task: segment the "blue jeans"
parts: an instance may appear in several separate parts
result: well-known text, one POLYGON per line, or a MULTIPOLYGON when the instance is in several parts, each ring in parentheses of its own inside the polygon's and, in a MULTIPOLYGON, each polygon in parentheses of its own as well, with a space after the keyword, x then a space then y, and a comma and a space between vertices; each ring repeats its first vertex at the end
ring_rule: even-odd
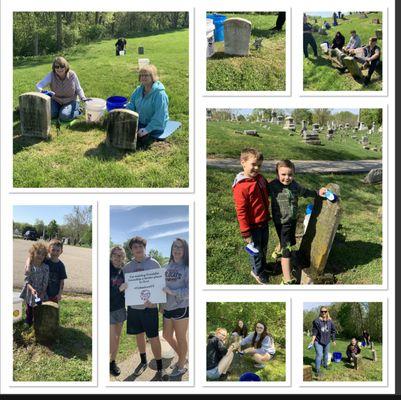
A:
POLYGON ((330 348, 330 342, 326 345, 319 344, 316 340, 314 344, 314 345, 316 353, 315 362, 315 368, 317 373, 319 373, 321 364, 326 368, 328 363, 328 355, 330 348))
POLYGON ((268 240, 269 236, 269 230, 267 225, 261 228, 252 229, 251 231, 252 241, 254 242, 254 246, 259 250, 259 253, 255 255, 250 255, 250 260, 253 272, 258 276, 263 272, 263 270, 267 268, 267 260, 266 262, 268 240))
POLYGON ((52 119, 57 118, 61 121, 69 121, 73 120, 76 116, 74 115, 76 110, 77 112, 79 109, 79 102, 75 100, 69 103, 62 105, 56 102, 55 100, 51 99, 51 117, 52 119))

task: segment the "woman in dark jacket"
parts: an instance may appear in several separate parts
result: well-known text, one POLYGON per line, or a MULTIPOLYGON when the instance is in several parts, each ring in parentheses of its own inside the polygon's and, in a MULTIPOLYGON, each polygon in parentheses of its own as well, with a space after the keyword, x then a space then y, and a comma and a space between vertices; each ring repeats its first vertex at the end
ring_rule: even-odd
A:
POLYGON ((126 319, 125 296, 123 290, 119 290, 124 281, 124 274, 122 268, 124 267, 126 255, 124 248, 120 246, 115 246, 111 249, 110 256, 110 373, 115 376, 120 375, 120 370, 115 361, 118 350, 123 323, 126 319))
POLYGON ((248 334, 248 329, 246 325, 242 320, 238 320, 237 325, 233 331, 232 334, 234 336, 238 336, 243 338, 247 336, 248 334))
POLYGON ((238 350, 238 343, 234 343, 227 347, 226 348, 225 342, 227 338, 227 330, 223 328, 217 328, 214 335, 210 335, 208 339, 207 348, 207 380, 217 380, 221 377, 226 376, 228 370, 232 362, 234 355, 234 351, 238 350))
POLYGON ((336 344, 335 340, 336 330, 334 324, 329 314, 328 308, 323 305, 320 309, 320 316, 313 321, 312 330, 312 339, 309 346, 313 345, 315 349, 316 354, 315 361, 315 367, 316 375, 320 377, 320 368, 322 363, 324 368, 328 369, 328 355, 330 348, 330 343, 332 339, 334 347, 336 344))
POLYGON ((342 51, 343 48, 345 43, 345 37, 338 31, 335 36, 333 40, 331 48, 333 49, 337 48, 342 51))

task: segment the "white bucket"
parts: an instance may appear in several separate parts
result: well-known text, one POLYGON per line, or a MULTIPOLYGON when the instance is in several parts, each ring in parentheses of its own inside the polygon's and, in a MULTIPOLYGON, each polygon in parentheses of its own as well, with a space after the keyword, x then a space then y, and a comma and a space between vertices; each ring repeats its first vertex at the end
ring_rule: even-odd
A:
POLYGON ((143 66, 148 65, 150 64, 150 60, 147 58, 139 58, 138 61, 138 67, 140 70, 143 66))
POLYGON ((213 20, 207 17, 206 22, 206 29, 207 45, 206 56, 207 58, 211 57, 214 53, 215 52, 214 47, 214 33, 215 25, 213 24, 213 20))
POLYGON ((13 292, 13 323, 15 323, 21 321, 22 317, 22 300, 23 299, 19 298, 19 293, 17 292, 13 292))
POLYGON ((106 102, 104 99, 98 98, 92 98, 92 99, 86 102, 85 112, 86 116, 86 122, 98 122, 103 115, 106 108, 106 102))
POLYGON ((124 56, 125 55, 125 51, 124 50, 120 50, 119 52, 119 56, 124 56))
POLYGON ((323 52, 324 53, 328 53, 329 48, 327 43, 321 43, 320 46, 323 52))

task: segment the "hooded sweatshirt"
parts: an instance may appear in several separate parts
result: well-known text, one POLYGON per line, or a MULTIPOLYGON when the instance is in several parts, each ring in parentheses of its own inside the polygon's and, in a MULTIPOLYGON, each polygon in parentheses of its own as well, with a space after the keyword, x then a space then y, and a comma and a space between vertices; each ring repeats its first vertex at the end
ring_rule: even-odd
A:
POLYGON ((164 85, 159 81, 154 82, 150 92, 144 95, 144 88, 142 85, 138 86, 131 96, 126 108, 139 113, 139 123, 149 133, 153 131, 164 131, 166 124, 169 119, 168 109, 169 101, 168 97, 165 91, 164 85))
POLYGON ((167 294, 167 302, 164 307, 165 310, 170 311, 175 309, 188 307, 189 299, 189 267, 181 263, 177 263, 172 261, 165 266, 165 271, 166 285, 173 293, 173 295, 167 294))
POLYGON ((334 324, 331 320, 324 320, 319 317, 313 321, 312 331, 312 335, 316 337, 316 341, 320 344, 325 346, 330 343, 331 337, 333 341, 335 341, 336 331, 334 324))
MULTIPOLYGON (((263 339, 263 340, 260 348, 255 348, 255 353, 263 355, 267 353, 271 355, 274 355, 276 351, 274 346, 274 342, 272 338, 268 335, 263 339)), ((252 345, 252 341, 254 334, 254 332, 250 334, 241 341, 240 344, 242 346, 248 345, 252 345)), ((260 338, 260 335, 257 335, 255 341, 255 347, 258 342, 260 338)))
MULTIPOLYGON (((137 261, 134 259, 132 260, 124 266, 123 270, 124 274, 129 273, 135 272, 144 271, 160 268, 160 264, 154 259, 146 255, 142 261, 137 261)), ((152 307, 145 307, 145 305, 136 305, 134 306, 128 306, 133 309, 142 310, 146 308, 157 308, 157 304, 152 307)))
POLYGON ((270 219, 269 208, 269 197, 266 178, 259 174, 254 178, 246 177, 242 171, 236 176, 232 186, 235 206, 241 234, 244 238, 251 236, 251 230, 265 226, 266 226, 270 219))
POLYGON ((124 282, 124 274, 122 269, 114 267, 110 261, 110 312, 119 310, 125 307, 125 296, 124 291, 120 291, 119 288, 124 282))

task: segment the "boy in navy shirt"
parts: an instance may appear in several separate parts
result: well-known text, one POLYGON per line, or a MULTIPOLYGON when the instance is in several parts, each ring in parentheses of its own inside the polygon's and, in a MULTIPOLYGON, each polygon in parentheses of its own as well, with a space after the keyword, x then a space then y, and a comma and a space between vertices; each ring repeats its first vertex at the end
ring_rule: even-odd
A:
POLYGON ((59 258, 63 251, 63 242, 57 239, 52 239, 49 244, 48 249, 48 258, 44 261, 49 267, 49 279, 47 289, 47 296, 49 300, 57 303, 61 300, 64 287, 64 281, 67 277, 65 267, 63 263, 59 258))

